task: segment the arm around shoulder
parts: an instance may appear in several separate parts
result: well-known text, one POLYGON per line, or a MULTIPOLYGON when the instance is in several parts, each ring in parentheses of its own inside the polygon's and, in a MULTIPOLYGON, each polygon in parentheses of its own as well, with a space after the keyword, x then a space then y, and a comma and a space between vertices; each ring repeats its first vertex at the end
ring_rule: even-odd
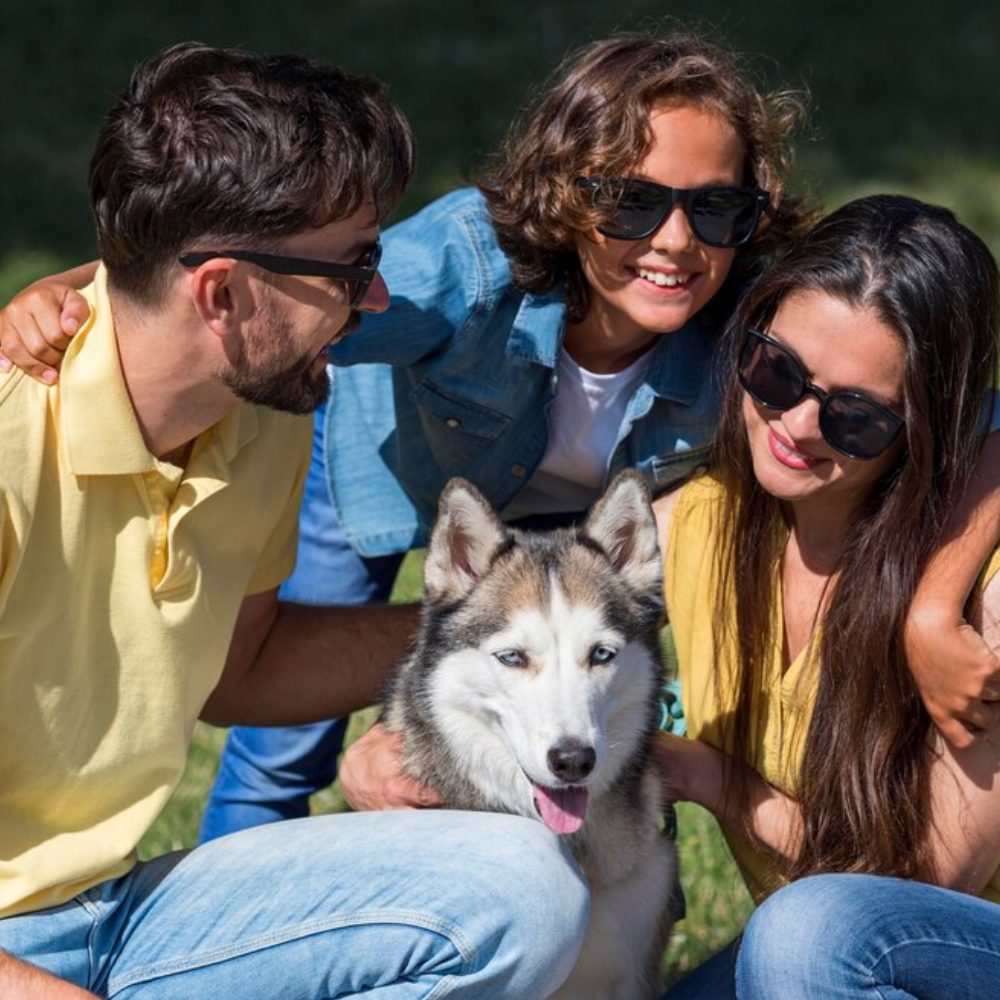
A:
POLYGON ((89 262, 56 275, 40 279, 19 292, 0 313, 0 371, 8 371, 13 364, 48 385, 55 381, 62 357, 73 336, 89 315, 89 305, 77 291, 92 281, 97 268, 97 262, 89 262))
POLYGON ((1000 720, 1000 661, 980 636, 964 619, 964 605, 985 563, 1000 541, 1000 433, 995 431, 987 435, 969 488, 950 518, 942 541, 931 557, 920 580, 907 618, 905 634, 907 654, 912 674, 930 716, 948 742, 957 748, 970 747, 977 731, 986 731, 1000 720))

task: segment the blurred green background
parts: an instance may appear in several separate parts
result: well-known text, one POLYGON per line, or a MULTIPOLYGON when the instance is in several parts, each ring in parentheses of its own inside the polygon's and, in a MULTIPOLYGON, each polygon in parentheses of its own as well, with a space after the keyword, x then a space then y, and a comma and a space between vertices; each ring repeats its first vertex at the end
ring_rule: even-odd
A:
POLYGON ((858 193, 889 189, 912 192, 948 204, 1000 249, 1000 5, 993 0, 885 2, 881 0, 719 2, 654 0, 302 0, 178 0, 140 4, 115 0, 3 0, 0 102, 0 301, 28 277, 60 264, 94 256, 83 178, 94 133, 114 94, 122 88, 133 64, 168 43, 186 39, 265 50, 291 50, 383 78, 413 123, 422 153, 417 181, 402 211, 406 213, 471 176, 502 134, 515 111, 572 47, 617 30, 661 26, 671 19, 708 28, 759 60, 763 77, 773 83, 808 87, 813 96, 814 138, 802 146, 800 179, 832 205, 858 193))
MULTIPOLYGON (((338 2, 190 0, 140 5, 122 0, 4 0, 0 94, 0 302, 32 277, 95 255, 85 192, 86 163, 100 118, 136 63, 164 45, 186 39, 270 51, 289 50, 380 76, 411 119, 420 147, 419 174, 400 215, 470 178, 499 140, 516 110, 573 47, 616 31, 690 25, 711 31, 754 57, 763 81, 810 90, 813 112, 811 132, 799 149, 798 184, 832 207, 850 197, 876 191, 905 191, 950 206, 1000 252, 1000 4, 990 0, 944 3, 861 0, 809 3, 774 0, 729 4, 713 0, 687 4, 645 0, 342 0, 338 2)), ((736 934, 751 907, 711 820, 692 806, 681 809, 680 844, 689 918, 678 926, 665 963, 670 977, 689 969, 736 934)), ((223 734, 199 726, 186 779, 142 848, 145 855, 192 844, 223 734)), ((419 564, 411 560, 400 581, 398 595, 413 598, 419 586, 419 564)), ((318 809, 338 808, 336 792, 319 796, 318 809)))

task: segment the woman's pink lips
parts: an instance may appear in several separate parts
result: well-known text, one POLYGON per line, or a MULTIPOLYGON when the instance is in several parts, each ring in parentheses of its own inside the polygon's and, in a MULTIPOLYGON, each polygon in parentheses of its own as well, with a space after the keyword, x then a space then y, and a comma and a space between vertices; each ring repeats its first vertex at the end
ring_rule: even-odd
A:
POLYGON ((769 428, 768 441, 771 453, 779 463, 793 469, 803 471, 812 469, 822 463, 825 459, 809 455, 799 449, 789 441, 776 433, 773 429, 769 428))

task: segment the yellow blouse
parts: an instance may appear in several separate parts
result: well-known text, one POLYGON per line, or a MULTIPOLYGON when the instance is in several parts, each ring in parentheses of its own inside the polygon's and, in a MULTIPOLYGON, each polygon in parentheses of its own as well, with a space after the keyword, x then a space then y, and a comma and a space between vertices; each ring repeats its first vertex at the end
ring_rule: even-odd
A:
MULTIPOLYGON (((705 476, 684 486, 675 506, 669 532, 666 559, 666 597, 678 661, 688 735, 725 751, 720 724, 734 710, 731 701, 719 704, 714 673, 735 663, 735 650, 728 644, 723 655, 713 661, 713 630, 716 622, 715 597, 718 531, 723 493, 719 481, 705 476)), ((782 644, 776 643, 766 667, 764 690, 753 707, 753 767, 769 784, 792 796, 818 685, 817 643, 814 638, 784 672, 782 644)), ((758 901, 787 881, 774 857, 757 847, 738 831, 723 830, 750 893, 758 901)), ((784 630, 782 596, 777 565, 767 585, 773 589, 774 627, 771 634, 782 637, 784 630)), ((1000 903, 1000 869, 982 892, 983 897, 1000 903)), ((987 570, 987 579, 1000 568, 1000 555, 994 555, 987 570)), ((831 752, 858 752, 858 748, 831 748, 831 752)))

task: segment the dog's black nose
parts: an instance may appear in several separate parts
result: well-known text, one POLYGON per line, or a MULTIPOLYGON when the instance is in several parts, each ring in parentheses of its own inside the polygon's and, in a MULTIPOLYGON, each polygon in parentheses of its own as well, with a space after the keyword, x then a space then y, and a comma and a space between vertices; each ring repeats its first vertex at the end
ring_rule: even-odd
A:
POLYGON ((593 769, 596 761, 596 752, 593 747, 582 744, 576 741, 566 741, 555 745, 549 749, 547 756, 548 765, 552 773, 559 779, 568 783, 578 782, 588 776, 593 769))

